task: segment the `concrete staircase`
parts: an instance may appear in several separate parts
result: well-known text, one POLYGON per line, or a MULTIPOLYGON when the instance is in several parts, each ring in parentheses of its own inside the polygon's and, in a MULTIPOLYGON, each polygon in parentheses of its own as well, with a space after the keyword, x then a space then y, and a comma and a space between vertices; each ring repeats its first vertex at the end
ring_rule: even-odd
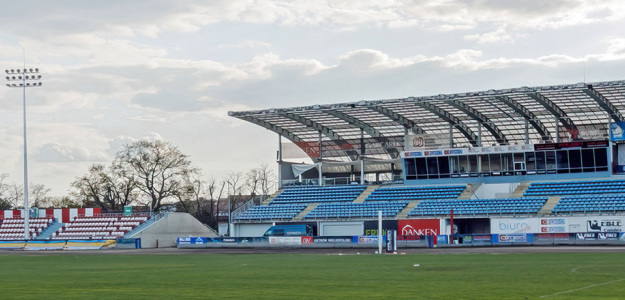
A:
POLYGON ((462 200, 466 200, 470 199, 479 188, 482 184, 483 183, 477 183, 475 184, 467 184, 467 188, 465 188, 465 189, 458 198, 458 199, 462 200))
POLYGON ((270 202, 278 195, 282 192, 282 189, 279 189, 270 196, 264 200, 261 204, 262 205, 269 205, 270 202))
POLYGON ((396 219, 403 219, 407 218, 408 213, 413 209, 419 204, 420 200, 412 200, 414 201, 410 201, 408 205, 401 211, 399 212, 395 218, 396 219))
POLYGON ((299 221, 303 220, 304 216, 307 214, 319 205, 319 203, 311 203, 301 212, 293 218, 293 221, 299 221))
POLYGON ((551 210, 556 206, 559 201, 561 197, 559 196, 551 196, 553 197, 549 197, 545 204, 538 213, 539 216, 543 216, 551 214, 551 210))
POLYGON ((55 222, 50 225, 36 237, 33 238, 36 240, 47 240, 51 238, 51 235, 64 225, 64 223, 56 222, 55 222))
POLYGON ((366 198, 376 189, 380 187, 379 185, 370 185, 352 202, 355 203, 363 203, 366 198))
POLYGON ((523 197, 524 192, 527 190, 530 184, 529 182, 521 182, 512 193, 511 192, 510 198, 518 198, 523 197))

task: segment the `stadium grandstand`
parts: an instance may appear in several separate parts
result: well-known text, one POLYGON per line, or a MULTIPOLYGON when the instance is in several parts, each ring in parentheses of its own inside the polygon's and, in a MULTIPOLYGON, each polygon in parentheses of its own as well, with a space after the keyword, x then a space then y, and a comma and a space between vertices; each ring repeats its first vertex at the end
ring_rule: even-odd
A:
POLYGON ((230 116, 255 124, 276 133, 278 142, 279 190, 261 204, 243 208, 233 212, 231 233, 236 236, 257 236, 274 224, 306 224, 315 227, 318 235, 362 235, 382 211, 386 228, 398 230, 403 236, 429 230, 438 234, 483 234, 621 232, 625 216, 625 122, 621 111, 625 110, 625 81, 600 82, 517 88, 405 98, 232 112, 230 116))

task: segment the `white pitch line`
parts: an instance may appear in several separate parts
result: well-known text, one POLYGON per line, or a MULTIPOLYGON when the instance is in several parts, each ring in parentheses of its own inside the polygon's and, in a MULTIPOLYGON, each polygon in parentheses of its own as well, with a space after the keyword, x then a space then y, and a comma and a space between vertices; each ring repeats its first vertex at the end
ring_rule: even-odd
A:
POLYGON ((573 269, 572 268, 571 272, 578 272, 576 271, 582 267, 578 267, 573 269))
POLYGON ((625 281, 625 278, 621 279, 620 279, 607 282, 603 283, 596 284, 583 287, 560 292, 549 295, 545 295, 539 296, 542 298, 559 295, 573 292, 581 290, 599 286, 606 285, 618 282, 625 281))

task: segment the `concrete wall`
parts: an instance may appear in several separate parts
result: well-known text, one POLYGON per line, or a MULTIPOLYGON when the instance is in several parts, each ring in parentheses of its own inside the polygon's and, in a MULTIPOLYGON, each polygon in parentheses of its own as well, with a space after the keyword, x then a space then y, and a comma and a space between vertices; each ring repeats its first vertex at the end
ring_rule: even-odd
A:
POLYGON ((141 238, 142 248, 155 248, 158 240, 158 247, 176 247, 176 239, 179 237, 198 236, 205 237, 212 237, 216 236, 213 231, 210 230, 194 217, 187 213, 177 213, 171 212, 166 216, 153 224, 138 232, 128 238, 141 238))

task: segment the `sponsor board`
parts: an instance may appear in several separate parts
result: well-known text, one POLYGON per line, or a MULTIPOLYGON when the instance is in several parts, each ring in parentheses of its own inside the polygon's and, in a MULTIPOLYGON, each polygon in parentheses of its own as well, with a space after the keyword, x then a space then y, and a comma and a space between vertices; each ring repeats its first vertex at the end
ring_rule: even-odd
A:
POLYGON ((576 236, 576 240, 596 240, 597 238, 597 233, 577 233, 576 236))
POLYGON ((302 236, 301 239, 301 244, 312 244, 314 242, 313 237, 309 236, 302 236))
POLYGON ((448 236, 446 235, 439 235, 435 238, 437 238, 437 243, 440 244, 448 244, 448 236))
POLYGON ((351 236, 347 237, 315 237, 317 236, 313 237, 313 243, 353 243, 353 239, 351 236))
POLYGON ((313 243, 327 244, 342 243, 353 243, 353 237, 349 236, 334 236, 330 237, 322 236, 314 236, 313 239, 313 243))
POLYGON ((528 235, 524 234, 500 234, 499 236, 498 234, 497 242, 502 243, 524 243, 528 242, 528 235))
POLYGON ((622 221, 619 219, 588 219, 587 222, 587 232, 620 232, 622 228, 622 221))
POLYGON ((535 218, 511 218, 507 219, 491 219, 491 230, 493 233, 504 234, 527 233, 539 233, 540 231, 538 224, 539 224, 539 219, 535 218))
MULTIPOLYGON (((364 235, 367 236, 371 236, 378 235, 378 221, 365 221, 364 224, 364 235)), ((383 220, 382 223, 382 235, 386 235, 386 231, 389 230, 398 230, 398 221, 396 220, 383 220)))
POLYGON ((610 124, 610 140, 613 141, 624 141, 625 139, 625 122, 613 122, 611 123, 610 124))
POLYGON ((358 244, 377 244, 379 240, 378 237, 379 236, 357 236, 355 237, 358 244))
POLYGON ((548 219, 541 219, 540 222, 540 232, 543 233, 562 233, 566 232, 566 226, 567 222, 566 219, 562 218, 550 218, 548 219))
POLYGON ((201 244, 205 244, 208 242, 208 238, 204 237, 182 237, 177 239, 177 243, 182 245, 201 244))
POLYGON ((598 236, 598 240, 619 240, 619 233, 617 232, 601 232, 597 234, 598 236))
POLYGON ((302 243, 302 237, 298 236, 296 237, 269 237, 269 244, 272 245, 301 245, 302 243))
POLYGON ((398 220, 398 240, 415 240, 419 236, 433 235, 436 236, 440 233, 440 219, 415 219, 411 220, 398 220))

